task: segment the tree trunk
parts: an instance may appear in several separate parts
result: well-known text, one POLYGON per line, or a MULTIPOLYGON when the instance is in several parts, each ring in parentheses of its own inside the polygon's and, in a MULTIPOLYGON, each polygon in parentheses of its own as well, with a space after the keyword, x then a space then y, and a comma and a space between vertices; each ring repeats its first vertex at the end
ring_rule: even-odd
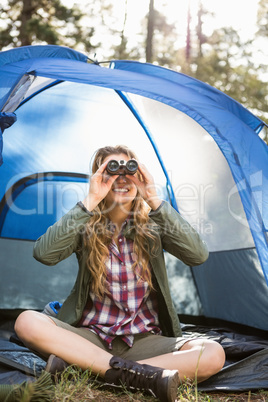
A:
POLYGON ((32 0, 23 0, 23 5, 20 18, 21 22, 19 37, 20 45, 23 46, 31 45, 31 36, 27 27, 29 20, 31 20, 33 11, 32 0))
POLYGON ((191 57, 191 31, 190 26, 191 20, 191 16, 190 1, 188 5, 187 20, 187 26, 186 43, 186 48, 185 52, 186 60, 189 64, 191 57))
POLYGON ((150 0, 148 18, 147 31, 146 50, 146 62, 151 63, 153 62, 153 43, 154 23, 154 0, 150 0))
POLYGON ((199 0, 198 15, 198 19, 196 31, 197 31, 198 45, 199 53, 198 57, 202 58, 201 57, 203 56, 202 46, 204 41, 203 34, 202 22, 203 10, 202 2, 200 1, 199 0))
POLYGON ((125 28, 126 24, 127 16, 128 0, 125 0, 125 8, 123 25, 121 33, 121 39, 120 44, 118 48, 118 58, 121 59, 125 58, 126 52, 126 47, 127 41, 125 37, 125 28))

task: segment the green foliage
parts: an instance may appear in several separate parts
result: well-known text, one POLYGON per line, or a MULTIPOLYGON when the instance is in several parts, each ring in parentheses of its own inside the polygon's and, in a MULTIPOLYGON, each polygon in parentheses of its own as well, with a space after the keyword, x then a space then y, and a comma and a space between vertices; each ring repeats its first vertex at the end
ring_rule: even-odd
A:
MULTIPOLYGON (((3 0, 0 6, 1 23, 0 28, 0 47, 4 48, 35 44, 49 44, 64 45, 88 53, 95 52, 99 61, 114 59, 129 59, 145 61, 146 55, 146 46, 152 50, 151 55, 152 62, 190 75, 219 89, 238 101, 268 123, 267 80, 267 66, 260 63, 254 44, 256 36, 244 43, 234 29, 225 27, 217 29, 209 37, 203 34, 203 27, 207 18, 211 17, 211 13, 204 9, 201 0, 198 15, 198 21, 195 31, 190 32, 191 36, 187 57, 185 47, 178 47, 178 34, 175 23, 170 23, 165 15, 155 8, 149 12, 149 1, 146 15, 137 25, 135 37, 128 36, 127 25, 128 21, 136 17, 129 13, 129 5, 132 0, 120 0, 122 14, 118 16, 116 7, 118 3, 108 0, 89 0, 75 4, 70 7, 65 6, 61 0, 3 0), (153 35, 147 35, 149 13, 151 17, 150 23, 153 28, 153 35)), ((264 41, 268 35, 268 7, 267 0, 259 0, 257 23, 259 29, 257 34, 264 41)), ((264 46, 263 54, 268 46, 264 46)))
POLYGON ((209 47, 207 47, 207 51, 203 53, 202 57, 193 58, 191 66, 192 70, 192 75, 201 80, 206 82, 219 89, 240 102, 247 107, 253 109, 261 110, 265 113, 268 112, 268 106, 265 101, 265 97, 267 93, 267 84, 261 80, 259 74, 261 70, 262 66, 255 66, 252 60, 252 56, 248 49, 251 44, 250 42, 242 43, 237 33, 231 29, 224 28, 214 32, 210 39, 209 47))
POLYGON ((196 53, 191 59, 189 64, 183 63, 181 71, 211 85, 225 93, 236 100, 250 110, 268 124, 268 101, 267 103, 268 84, 267 80, 263 80, 262 77, 267 67, 255 61, 252 49, 252 41, 242 42, 237 32, 231 28, 222 28, 214 31, 210 38, 209 37, 203 47, 202 53, 196 53))
POLYGON ((0 30, 0 45, 2 48, 7 46, 10 47, 24 46, 34 44, 44 44, 65 45, 75 48, 82 44, 83 48, 87 51, 95 47, 89 42, 93 32, 92 29, 87 29, 81 25, 82 18, 84 17, 84 13, 75 5, 70 8, 63 5, 60 0, 8 0, 5 4, 0 6, 0 13, 2 17, 2 24, 0 30))
POLYGON ((258 33, 260 35, 264 37, 268 37, 268 4, 267 0, 260 0, 259 3, 259 5, 257 17, 257 24, 259 28, 258 33))
POLYGON ((174 61, 172 56, 174 53, 174 43, 177 38, 177 36, 175 28, 175 24, 169 23, 164 15, 157 11, 155 14, 155 32, 154 36, 155 52, 155 60, 159 65, 169 67, 174 61))

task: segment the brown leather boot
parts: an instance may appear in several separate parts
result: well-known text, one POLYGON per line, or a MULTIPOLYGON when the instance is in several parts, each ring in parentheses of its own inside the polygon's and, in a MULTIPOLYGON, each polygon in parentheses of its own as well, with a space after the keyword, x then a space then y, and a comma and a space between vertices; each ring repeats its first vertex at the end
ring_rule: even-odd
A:
POLYGON ((173 402, 176 400, 178 385, 179 387, 179 378, 177 370, 166 370, 161 368, 139 363, 113 356, 109 363, 112 368, 106 371, 104 380, 110 384, 119 385, 124 385, 128 390, 135 391, 149 391, 154 397, 159 399, 162 402, 173 402))

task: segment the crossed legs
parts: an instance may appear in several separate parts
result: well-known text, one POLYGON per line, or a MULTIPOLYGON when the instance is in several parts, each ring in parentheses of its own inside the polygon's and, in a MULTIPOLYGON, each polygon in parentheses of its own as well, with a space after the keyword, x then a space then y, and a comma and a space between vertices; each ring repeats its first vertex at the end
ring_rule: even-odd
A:
MULTIPOLYGON (((103 377, 110 367, 109 363, 112 357, 110 353, 77 334, 59 327, 46 315, 33 311, 24 311, 17 319, 15 325, 15 330, 17 335, 23 342, 28 347, 48 357, 50 354, 54 354, 61 358, 70 364, 74 364, 85 370, 90 368, 94 374, 98 374, 103 377)), ((223 367, 225 360, 225 355, 222 347, 216 342, 205 339, 196 339, 186 342, 179 351, 160 355, 145 360, 141 360, 137 363, 146 364, 171 370, 178 370, 181 381, 185 381, 185 378, 194 379, 197 372, 197 377, 198 381, 202 381, 207 378, 216 373, 223 367)))

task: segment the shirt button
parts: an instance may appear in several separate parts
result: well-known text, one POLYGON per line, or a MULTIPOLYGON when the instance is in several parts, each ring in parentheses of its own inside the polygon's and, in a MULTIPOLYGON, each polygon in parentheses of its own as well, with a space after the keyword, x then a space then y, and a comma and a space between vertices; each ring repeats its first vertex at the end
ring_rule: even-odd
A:
POLYGON ((124 309, 126 313, 127 312, 130 310, 127 308, 124 309))
POLYGON ((127 288, 126 284, 125 286, 124 284, 123 289, 126 290, 127 288))
POLYGON ((122 238, 119 238, 119 242, 122 242, 122 238))

